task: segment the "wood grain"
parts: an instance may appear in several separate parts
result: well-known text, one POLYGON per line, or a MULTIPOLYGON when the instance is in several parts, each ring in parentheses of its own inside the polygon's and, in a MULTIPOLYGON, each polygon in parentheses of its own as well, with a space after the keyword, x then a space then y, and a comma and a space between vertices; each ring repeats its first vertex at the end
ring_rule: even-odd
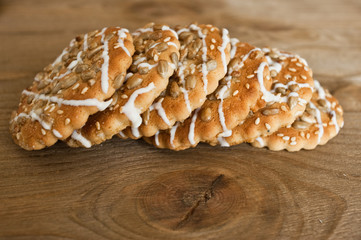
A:
POLYGON ((15 0, 2 0, 0 4, 0 151, 0 239, 276 239, 361 239, 361 58, 361 3, 357 0, 254 1, 210 0, 180 1, 83 0, 79 1, 15 0), (336 138, 312 151, 288 152, 272 152, 265 149, 256 149, 245 144, 229 148, 212 147, 201 143, 197 148, 179 152, 155 149, 142 141, 122 141, 116 138, 90 149, 70 149, 63 142, 43 151, 27 152, 14 145, 7 129, 11 111, 16 108, 21 91, 30 84, 36 72, 53 60, 70 39, 77 34, 105 26, 119 25, 133 30, 149 21, 156 21, 171 24, 186 24, 193 21, 227 27, 233 36, 259 46, 269 45, 298 53, 307 59, 317 78, 337 96, 345 110, 345 126, 336 138))

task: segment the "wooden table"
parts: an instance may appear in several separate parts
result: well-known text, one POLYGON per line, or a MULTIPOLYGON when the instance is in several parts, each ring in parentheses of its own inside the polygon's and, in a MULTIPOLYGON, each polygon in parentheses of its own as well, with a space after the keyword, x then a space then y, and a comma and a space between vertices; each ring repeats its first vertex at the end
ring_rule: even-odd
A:
POLYGON ((183 1, 125 1, 65 0, 59 1, 37 0, 2 0, 0 4, 0 152, 0 239, 235 239, 361 239, 361 9, 361 2, 357 0, 318 0, 288 1, 284 0, 232 1, 205 0, 183 1), (10 114, 17 106, 21 91, 31 83, 35 74, 55 58, 74 35, 105 26, 118 25, 134 30, 149 21, 154 21, 172 24, 187 24, 193 21, 227 27, 233 36, 259 46, 268 45, 295 52, 306 58, 313 69, 315 77, 338 97, 345 111, 345 125, 338 136, 327 144, 312 151, 301 151, 296 153, 274 152, 264 149, 256 149, 246 144, 228 148, 212 147, 202 143, 195 149, 178 152, 156 149, 142 141, 125 141, 115 138, 91 149, 71 149, 61 142, 46 150, 27 152, 12 142, 8 129, 10 114))

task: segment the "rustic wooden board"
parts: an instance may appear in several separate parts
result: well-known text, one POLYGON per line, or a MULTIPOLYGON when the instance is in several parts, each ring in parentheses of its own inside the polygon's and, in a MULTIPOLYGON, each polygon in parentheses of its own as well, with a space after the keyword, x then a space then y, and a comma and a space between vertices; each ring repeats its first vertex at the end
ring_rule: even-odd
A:
POLYGON ((59 1, 37 0, 2 0, 0 4, 0 172, 0 239, 257 239, 361 239, 361 13, 361 2, 357 0, 320 0, 288 1, 284 0, 232 1, 203 0, 189 1, 123 1, 67 0, 59 1), (124 26, 133 30, 149 21, 156 21, 171 24, 185 24, 196 21, 228 28, 233 36, 260 46, 269 45, 296 52, 306 58, 313 69, 316 77, 338 97, 345 110, 345 126, 335 139, 313 151, 287 152, 272 152, 265 149, 256 149, 245 144, 229 148, 211 147, 203 143, 196 148, 180 152, 156 149, 141 141, 122 141, 116 138, 90 149, 70 149, 63 142, 43 151, 26 152, 14 144, 8 132, 8 123, 11 111, 16 108, 21 90, 28 86, 36 72, 56 57, 74 35, 108 25, 124 26))

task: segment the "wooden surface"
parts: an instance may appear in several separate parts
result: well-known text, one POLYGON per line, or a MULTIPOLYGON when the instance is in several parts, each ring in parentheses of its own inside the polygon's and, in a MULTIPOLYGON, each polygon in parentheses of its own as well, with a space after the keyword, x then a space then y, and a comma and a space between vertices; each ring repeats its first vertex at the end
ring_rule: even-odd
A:
POLYGON ((231 1, 206 0, 188 1, 94 1, 2 0, 0 6, 0 239, 263 239, 361 239, 361 2, 357 0, 313 0, 293 1, 285 0, 231 1), (296 153, 276 152, 253 148, 246 144, 229 148, 211 147, 203 143, 194 149, 178 152, 156 149, 141 141, 122 141, 116 138, 92 149, 69 149, 63 142, 43 151, 26 152, 13 143, 8 131, 8 123, 11 111, 16 108, 21 91, 30 84, 36 72, 53 60, 70 39, 77 34, 105 26, 118 25, 133 30, 149 21, 156 21, 171 24, 185 24, 196 21, 228 28, 233 36, 259 46, 269 45, 296 52, 307 59, 317 78, 337 96, 345 110, 345 125, 338 136, 327 144, 312 151, 301 151, 296 153))

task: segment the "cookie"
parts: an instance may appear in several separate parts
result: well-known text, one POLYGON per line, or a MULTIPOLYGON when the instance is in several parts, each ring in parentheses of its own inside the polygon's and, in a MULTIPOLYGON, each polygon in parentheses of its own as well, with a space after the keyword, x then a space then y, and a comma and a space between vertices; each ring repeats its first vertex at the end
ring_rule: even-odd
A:
POLYGON ((262 91, 269 90, 272 82, 269 74, 267 60, 262 50, 246 43, 242 43, 232 39, 231 61, 228 66, 228 71, 226 76, 221 81, 215 93, 208 95, 206 100, 202 107, 196 109, 189 118, 182 123, 178 122, 170 130, 157 132, 154 137, 146 139, 146 141, 150 141, 158 147, 163 148, 168 148, 176 150, 180 150, 195 146, 201 141, 209 141, 215 138, 220 138, 232 135, 231 129, 238 125, 240 122, 246 118, 251 108, 255 107, 258 100, 262 95, 262 91))
POLYGON ((10 122, 10 131, 15 142, 24 149, 35 150, 53 145, 59 139, 65 139, 71 135, 74 130, 82 127, 90 115, 107 108, 111 102, 109 99, 122 84, 122 77, 131 63, 134 51, 133 40, 127 29, 114 27, 98 30, 75 37, 53 63, 45 67, 43 71, 37 74, 32 85, 22 92, 20 103, 17 111, 13 113, 10 122))
POLYGON ((141 114, 150 107, 153 102, 167 86, 169 78, 173 73, 178 62, 180 44, 178 40, 178 34, 166 25, 156 25, 151 23, 133 33, 134 43, 136 52, 133 57, 133 62, 128 71, 126 77, 126 83, 113 95, 111 105, 104 111, 97 113, 90 117, 85 126, 74 132, 67 141, 68 145, 74 147, 80 146, 87 147, 103 142, 130 125, 135 136, 142 121, 141 114))
POLYGON ((269 136, 263 136, 256 138, 256 140, 251 144, 256 147, 267 147, 271 150, 277 151, 285 149, 289 151, 297 151, 301 149, 313 149, 318 145, 324 145, 332 138, 336 136, 343 124, 343 111, 337 100, 315 80, 315 84, 313 95, 311 101, 307 104, 305 112, 292 123, 294 124, 281 128, 269 136))
POLYGON ((139 129, 139 135, 135 136, 129 127, 119 135, 124 134, 132 138, 138 138, 142 136, 153 136, 159 130, 171 128, 177 121, 182 121, 187 118, 191 114, 193 110, 201 106, 205 102, 207 94, 214 92, 218 85, 219 80, 225 76, 230 58, 230 41, 228 32, 225 28, 221 31, 217 28, 211 25, 202 25, 192 24, 186 27, 180 27, 176 28, 181 43, 180 52, 180 57, 178 62, 177 69, 174 74, 170 79, 167 89, 158 97, 152 105, 142 116, 143 122, 139 129))
MULTIPOLYGON (((273 84, 271 91, 262 90, 262 98, 259 100, 266 106, 255 112, 250 111, 249 116, 239 125, 232 130, 232 135, 228 137, 215 139, 209 142, 212 146, 219 143, 223 146, 227 146, 239 144, 243 142, 253 142, 257 137, 270 134, 285 126, 294 122, 296 118, 304 112, 306 105, 310 100, 312 96, 313 82, 312 71, 307 65, 306 61, 299 56, 284 52, 274 49, 266 48, 262 50, 266 53, 267 60, 270 67, 270 71, 273 84)), ((261 67, 258 71, 262 71, 261 67)))

